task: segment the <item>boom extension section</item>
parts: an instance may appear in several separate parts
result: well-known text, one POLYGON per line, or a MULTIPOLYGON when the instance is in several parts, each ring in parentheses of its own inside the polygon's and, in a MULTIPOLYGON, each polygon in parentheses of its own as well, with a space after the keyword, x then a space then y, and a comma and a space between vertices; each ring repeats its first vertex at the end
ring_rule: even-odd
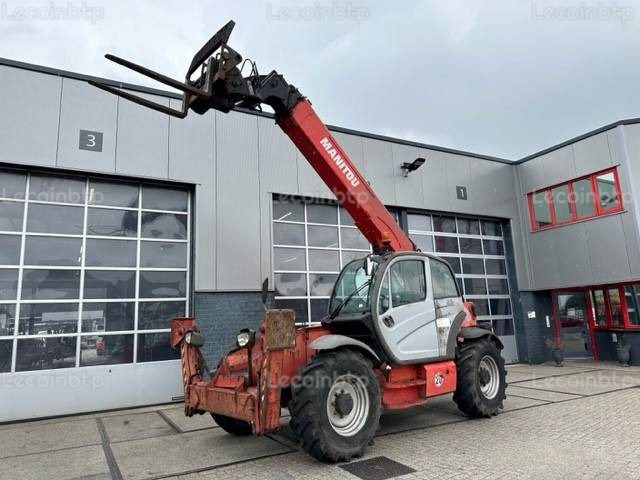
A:
POLYGON ((237 109, 261 110, 262 103, 273 109, 277 123, 291 139, 336 197, 353 218, 356 225, 371 244, 376 252, 393 251, 414 251, 415 246, 381 202, 367 182, 315 112, 310 103, 293 85, 288 84, 281 74, 274 71, 266 75, 260 75, 254 62, 247 60, 243 61, 242 56, 228 45, 228 39, 235 24, 231 20, 207 42, 194 56, 183 83, 149 69, 108 53, 105 58, 183 92, 181 110, 170 108, 106 84, 90 81, 92 85, 148 108, 180 118, 185 118, 190 109, 201 115, 211 109, 227 112, 237 109), (247 76, 243 76, 242 70, 248 65, 250 71, 247 76))

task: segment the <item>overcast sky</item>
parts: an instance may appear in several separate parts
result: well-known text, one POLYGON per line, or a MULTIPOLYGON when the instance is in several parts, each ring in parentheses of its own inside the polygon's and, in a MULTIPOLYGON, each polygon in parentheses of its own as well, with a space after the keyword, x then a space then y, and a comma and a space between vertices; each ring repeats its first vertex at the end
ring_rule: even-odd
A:
POLYGON ((93 0, 0 2, 0 56, 12 59, 152 86, 158 85, 105 60, 102 55, 108 51, 181 79, 194 52, 230 18, 237 22, 230 44, 246 57, 254 59, 263 73, 275 68, 309 97, 325 123, 459 149, 516 159, 611 122, 640 115, 640 1, 557 1, 531 2, 523 0, 433 0, 390 2, 323 0, 268 2, 231 0, 191 1, 115 1, 93 0), (63 19, 67 12, 82 17, 76 20, 63 19), (23 18, 35 15, 41 19, 23 18))

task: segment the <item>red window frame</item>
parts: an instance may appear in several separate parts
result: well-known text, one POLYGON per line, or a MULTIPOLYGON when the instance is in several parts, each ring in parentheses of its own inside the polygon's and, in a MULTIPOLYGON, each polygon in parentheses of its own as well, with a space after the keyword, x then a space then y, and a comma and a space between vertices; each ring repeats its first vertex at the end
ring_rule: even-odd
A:
MULTIPOLYGON (((640 330, 640 324, 636 325, 631 323, 629 316, 625 287, 630 285, 640 289, 640 282, 629 282, 622 284, 604 285, 589 287, 584 290, 592 309, 590 317, 590 326, 595 330, 640 330), (604 294, 604 300, 606 324, 597 324, 595 316, 595 306, 593 302, 592 292, 600 289, 604 294), (609 291, 617 288, 620 301, 620 309, 621 323, 617 324, 613 323, 613 316, 611 311, 610 296, 609 291)), ((640 309, 640 304, 635 307, 640 309)))
POLYGON ((624 210, 618 172, 616 167, 613 167, 586 175, 530 192, 527 194, 527 198, 531 227, 532 231, 543 230, 580 221, 587 219, 616 213, 624 210), (573 184, 582 180, 589 180, 590 184, 590 193, 594 199, 594 213, 590 215, 578 216, 575 201, 575 196, 573 188, 573 184), (614 180, 614 186, 618 201, 613 207, 607 208, 600 207, 600 197, 597 182, 597 177, 613 172, 614 180), (560 187, 567 187, 570 213, 570 219, 563 221, 557 221, 556 217, 555 206, 553 202, 552 190, 560 187), (550 221, 548 225, 539 225, 536 220, 534 207, 533 196, 540 193, 544 193, 550 221))

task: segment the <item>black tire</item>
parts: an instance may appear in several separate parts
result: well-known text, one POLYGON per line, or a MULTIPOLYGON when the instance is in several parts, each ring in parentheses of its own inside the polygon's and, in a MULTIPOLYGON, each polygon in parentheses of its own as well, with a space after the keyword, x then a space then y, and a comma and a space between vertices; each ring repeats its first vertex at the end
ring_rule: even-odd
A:
POLYGON ((506 387, 506 376, 505 363, 496 344, 491 340, 485 338, 477 340, 467 341, 459 345, 456 354, 457 378, 457 387, 453 398, 460 411, 473 418, 490 417, 497 414, 500 408, 503 408, 503 401, 506 397, 505 393, 506 387), (496 367, 492 380, 486 379, 492 365, 496 367), (495 381, 499 382, 493 389, 487 386, 489 381, 495 381))
POLYGON ((301 371, 299 380, 292 385, 292 397, 289 407, 291 415, 290 426, 304 450, 317 459, 324 462, 348 461, 363 454, 365 448, 371 443, 378 428, 381 411, 380 388, 370 361, 357 351, 345 349, 316 355, 301 371), (349 421, 347 427, 335 426, 328 416, 331 409, 334 422, 353 417, 353 422, 349 421), (346 382, 348 391, 352 387, 353 396, 340 389, 346 382), (330 392, 335 396, 335 402, 328 401, 330 392), (368 402, 368 410, 364 406, 368 402), (354 429, 349 433, 346 429, 354 429))
POLYGON ((245 421, 236 419, 228 416, 211 413, 212 416, 217 425, 219 426, 228 433, 238 436, 247 436, 252 434, 252 427, 250 423, 245 421))

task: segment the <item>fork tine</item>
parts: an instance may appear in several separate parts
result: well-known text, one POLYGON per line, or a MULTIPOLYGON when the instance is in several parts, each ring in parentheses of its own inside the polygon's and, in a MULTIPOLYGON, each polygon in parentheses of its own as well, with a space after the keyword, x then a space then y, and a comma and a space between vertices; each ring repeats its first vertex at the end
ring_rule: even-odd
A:
POLYGON ((187 112, 170 108, 155 102, 153 102, 139 96, 134 95, 120 89, 114 87, 90 80, 89 79, 88 83, 98 88, 126 99, 140 105, 157 111, 166 114, 180 118, 184 118, 187 116, 187 112))

